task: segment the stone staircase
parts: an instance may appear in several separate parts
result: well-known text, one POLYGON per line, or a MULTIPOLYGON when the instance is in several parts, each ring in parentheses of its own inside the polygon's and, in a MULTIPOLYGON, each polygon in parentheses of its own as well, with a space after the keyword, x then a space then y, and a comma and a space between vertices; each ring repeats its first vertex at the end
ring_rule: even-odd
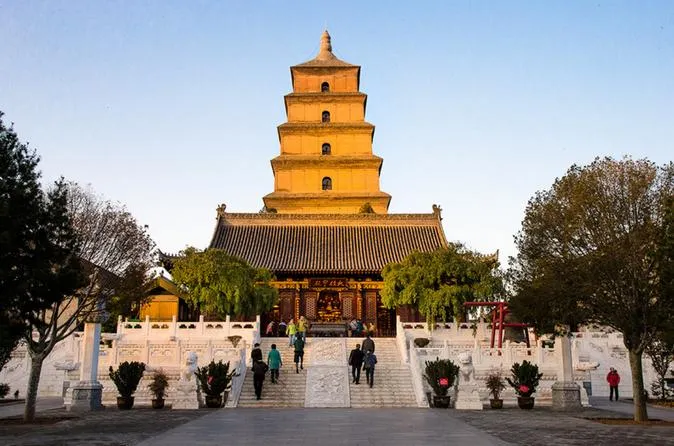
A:
POLYGON ((261 400, 256 400, 253 384, 253 375, 249 364, 239 401, 238 407, 304 407, 307 369, 306 367, 310 360, 310 338, 305 347, 304 363, 306 368, 295 374, 294 355, 294 348, 288 345, 288 337, 282 338, 261 338, 260 347, 263 353, 263 359, 266 363, 268 353, 271 349, 271 344, 275 343, 281 355, 283 365, 280 369, 279 381, 276 385, 271 383, 270 373, 268 371, 263 387, 261 400))
MULTIPOLYGON (((375 342, 375 353, 378 361, 375 368, 374 385, 371 389, 366 382, 365 372, 361 371, 360 384, 352 383, 349 366, 349 379, 351 407, 356 408, 379 407, 417 407, 412 381, 411 373, 408 365, 402 363, 395 338, 373 338, 375 342)), ((357 338, 347 338, 347 355, 357 344, 361 344, 363 339, 357 338)))
MULTIPOLYGON (((325 366, 312 365, 312 363, 320 363, 321 358, 312 358, 312 350, 322 351, 320 342, 344 342, 339 350, 344 349, 343 370, 340 365, 336 368, 348 376, 348 388, 347 407, 359 408, 382 407, 417 407, 408 364, 402 364, 395 338, 374 338, 378 362, 375 371, 375 381, 372 389, 366 383, 365 373, 361 371, 361 378, 359 386, 351 382, 351 368, 347 364, 348 354, 356 345, 362 343, 363 338, 315 338, 309 337, 306 344, 304 360, 305 368, 296 374, 293 360, 293 348, 288 346, 288 338, 262 338, 260 346, 265 360, 273 342, 281 354, 283 363, 278 384, 272 384, 268 373, 264 384, 261 400, 257 401, 254 392, 252 371, 248 368, 238 405, 238 407, 305 407, 307 376, 308 372, 322 374, 325 366)), ((329 368, 334 371, 335 367, 329 368)))

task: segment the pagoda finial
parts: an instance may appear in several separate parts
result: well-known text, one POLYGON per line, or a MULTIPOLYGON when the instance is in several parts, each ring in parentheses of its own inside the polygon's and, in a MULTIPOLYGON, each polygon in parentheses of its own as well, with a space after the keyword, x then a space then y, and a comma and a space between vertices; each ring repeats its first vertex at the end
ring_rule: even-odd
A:
POLYGON ((316 59, 320 60, 324 60, 336 58, 332 52, 331 37, 326 28, 326 30, 322 34, 321 38, 320 47, 319 53, 316 59))

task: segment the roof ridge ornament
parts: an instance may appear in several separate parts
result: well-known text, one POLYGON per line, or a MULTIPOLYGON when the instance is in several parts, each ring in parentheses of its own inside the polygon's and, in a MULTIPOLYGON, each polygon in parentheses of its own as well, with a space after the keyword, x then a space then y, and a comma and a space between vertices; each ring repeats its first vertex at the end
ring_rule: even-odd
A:
POLYGON ((442 209, 440 206, 441 205, 433 204, 432 206, 433 214, 440 220, 442 220, 442 215, 441 217, 442 209))
POLYGON ((225 216, 226 206, 226 204, 225 203, 221 203, 216 209, 216 219, 220 218, 225 216))

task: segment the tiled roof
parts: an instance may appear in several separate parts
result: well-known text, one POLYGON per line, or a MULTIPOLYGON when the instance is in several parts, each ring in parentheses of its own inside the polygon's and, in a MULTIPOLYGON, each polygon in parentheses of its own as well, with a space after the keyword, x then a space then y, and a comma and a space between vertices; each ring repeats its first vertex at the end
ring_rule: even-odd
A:
POLYGON ((241 214, 223 214, 219 218, 210 247, 222 249, 228 253, 243 258, 255 267, 265 267, 276 273, 314 273, 323 274, 346 273, 380 273, 386 264, 403 260, 407 255, 415 251, 429 252, 447 245, 438 214, 415 214, 381 215, 374 214, 342 215, 241 214))

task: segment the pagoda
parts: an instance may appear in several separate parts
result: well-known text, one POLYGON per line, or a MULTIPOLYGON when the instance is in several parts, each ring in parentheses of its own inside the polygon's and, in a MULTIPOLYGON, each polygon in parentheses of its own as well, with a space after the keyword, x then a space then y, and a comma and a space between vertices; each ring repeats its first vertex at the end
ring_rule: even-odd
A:
POLYGON ((383 160, 372 152, 374 126, 365 120, 367 96, 360 91, 360 67, 340 60, 333 54, 330 36, 326 30, 322 36, 318 55, 312 60, 291 67, 292 93, 285 96, 287 121, 278 127, 280 154, 271 161, 274 178, 274 190, 263 198, 264 207, 261 213, 230 213, 224 204, 217 208, 217 222, 210 246, 242 258, 254 266, 270 269, 276 277, 274 284, 279 290, 279 303, 269 314, 263 315, 263 321, 306 317, 313 323, 311 331, 331 326, 343 327, 345 322, 356 318, 375 325, 379 335, 395 335, 395 315, 400 314, 405 321, 419 320, 418 311, 410 307, 389 310, 382 306, 379 292, 382 287, 382 270, 388 263, 401 261, 413 251, 430 252, 447 245, 441 222, 440 208, 433 205, 433 212, 426 214, 388 214, 391 196, 380 190, 380 174, 383 160))

